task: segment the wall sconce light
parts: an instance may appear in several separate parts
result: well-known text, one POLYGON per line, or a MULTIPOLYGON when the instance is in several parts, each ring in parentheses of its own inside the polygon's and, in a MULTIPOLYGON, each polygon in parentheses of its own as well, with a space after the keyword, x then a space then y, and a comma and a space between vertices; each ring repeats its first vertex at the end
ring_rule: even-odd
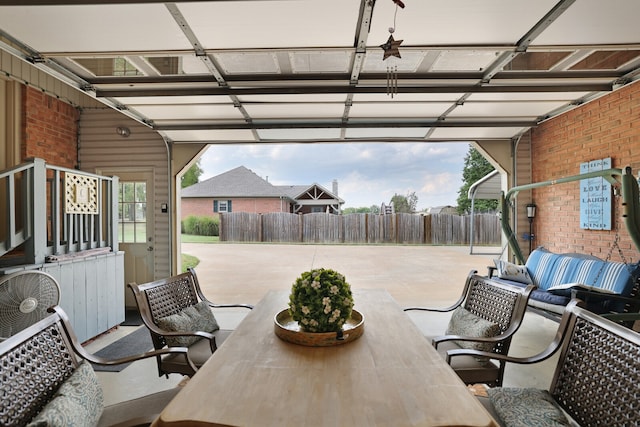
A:
POLYGON ((530 223, 532 222, 535 217, 536 213, 536 206, 534 203, 530 203, 526 205, 527 218, 528 218, 530 223))
POLYGON ((117 127, 116 129, 116 133, 122 137, 126 137, 130 136, 131 132, 129 128, 127 127, 117 127))
POLYGON ((532 241, 534 240, 534 236, 532 227, 533 219, 535 218, 537 206, 533 203, 530 203, 526 205, 526 212, 529 223, 529 233, 527 237, 529 241, 529 253, 531 253, 532 249, 532 241))

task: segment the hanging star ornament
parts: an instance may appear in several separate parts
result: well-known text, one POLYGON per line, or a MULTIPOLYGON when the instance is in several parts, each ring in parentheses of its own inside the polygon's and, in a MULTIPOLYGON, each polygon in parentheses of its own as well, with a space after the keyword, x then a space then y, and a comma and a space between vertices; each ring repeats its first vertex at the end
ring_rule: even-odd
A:
POLYGON ((379 46, 384 50, 383 61, 387 59, 388 57, 393 56, 398 58, 402 58, 399 51, 399 47, 403 40, 396 41, 393 37, 393 35, 390 35, 386 43, 379 46))

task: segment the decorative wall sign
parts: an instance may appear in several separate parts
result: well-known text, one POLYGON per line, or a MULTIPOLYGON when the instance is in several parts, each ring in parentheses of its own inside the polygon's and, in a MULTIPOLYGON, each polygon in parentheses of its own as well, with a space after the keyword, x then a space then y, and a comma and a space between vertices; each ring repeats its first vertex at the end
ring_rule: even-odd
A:
POLYGON ((90 214, 94 215, 98 214, 98 200, 97 196, 98 192, 98 179, 82 175, 78 175, 66 172, 65 175, 65 214, 90 214))
MULTIPOLYGON (((611 184, 602 177, 580 180, 580 226, 583 229, 598 230, 611 230, 612 218, 612 189, 611 184)), ((580 164, 580 174, 609 169, 613 166, 610 158, 599 160, 595 160, 580 164)))

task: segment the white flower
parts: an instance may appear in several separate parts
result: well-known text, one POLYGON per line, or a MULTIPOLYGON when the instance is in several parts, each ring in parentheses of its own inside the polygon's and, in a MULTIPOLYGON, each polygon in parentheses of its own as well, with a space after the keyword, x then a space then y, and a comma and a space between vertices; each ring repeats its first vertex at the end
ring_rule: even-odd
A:
POLYGON ((344 276, 333 270, 320 268, 305 272, 294 282, 289 303, 289 309, 293 319, 299 322, 302 328, 310 332, 325 332, 339 330, 348 318, 353 306, 353 299, 349 284, 345 281, 344 276))

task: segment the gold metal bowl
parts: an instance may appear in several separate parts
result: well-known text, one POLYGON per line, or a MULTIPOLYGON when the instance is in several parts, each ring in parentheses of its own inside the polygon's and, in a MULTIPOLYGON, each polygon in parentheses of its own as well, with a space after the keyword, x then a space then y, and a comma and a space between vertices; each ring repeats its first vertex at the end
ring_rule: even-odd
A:
POLYGON ((352 341, 360 337, 364 332, 364 319, 361 313, 353 309, 350 317, 345 323, 341 332, 331 332, 315 333, 302 331, 297 321, 293 320, 288 310, 288 308, 277 313, 274 319, 274 333, 281 339, 288 342, 300 345, 317 347, 341 345, 352 341))

